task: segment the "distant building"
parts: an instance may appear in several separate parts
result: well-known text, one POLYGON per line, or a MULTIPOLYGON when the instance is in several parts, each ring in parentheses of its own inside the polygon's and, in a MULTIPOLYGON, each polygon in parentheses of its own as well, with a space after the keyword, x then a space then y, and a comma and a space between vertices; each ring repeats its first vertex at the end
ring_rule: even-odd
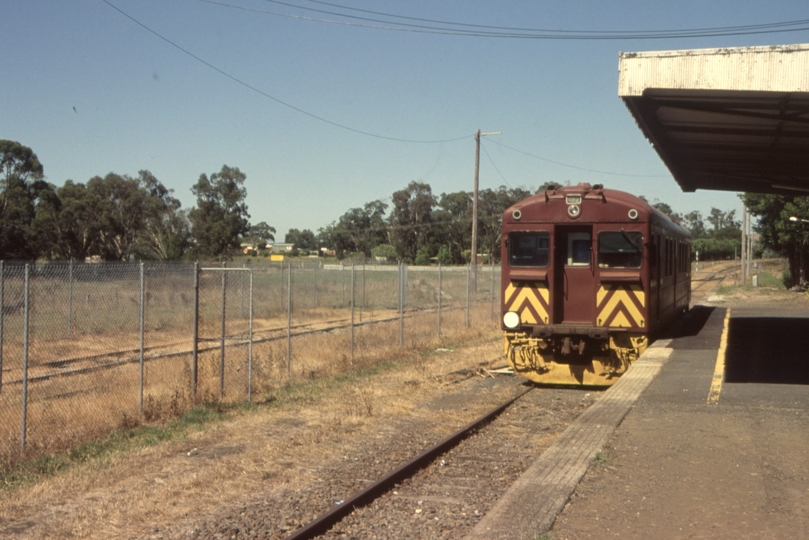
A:
POLYGON ((292 252, 294 248, 294 244, 290 243, 275 243, 277 244, 268 245, 268 249, 270 249, 271 253, 278 254, 288 254, 292 252))

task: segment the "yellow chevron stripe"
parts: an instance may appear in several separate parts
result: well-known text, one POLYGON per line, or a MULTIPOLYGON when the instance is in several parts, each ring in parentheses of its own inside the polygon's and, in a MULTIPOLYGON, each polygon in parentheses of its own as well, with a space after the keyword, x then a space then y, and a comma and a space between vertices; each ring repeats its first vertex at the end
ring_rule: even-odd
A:
POLYGON ((634 326, 630 322, 621 311, 615 318, 610 325, 611 327, 624 328, 628 328, 634 326))
POLYGON ((547 322, 548 316, 545 306, 548 302, 549 298, 549 292, 546 286, 542 283, 532 283, 536 290, 535 292, 530 286, 516 287, 512 284, 507 285, 505 303, 508 309, 513 310, 517 310, 524 306, 526 300, 534 309, 542 321, 537 321, 529 309, 522 309, 520 313, 521 322, 531 324, 535 324, 538 322, 547 322), (544 300, 544 306, 540 299, 544 300), (536 293, 540 293, 538 298, 536 293))
MULTIPOLYGON (((624 306, 634 321, 634 325, 639 326, 643 326, 643 315, 631 298, 630 294, 636 297, 642 306, 645 306, 645 295, 641 287, 637 285, 612 285, 605 287, 602 285, 597 293, 597 299, 599 307, 609 291, 614 291, 613 295, 606 303, 600 311, 598 317, 602 321, 608 320, 619 304, 624 306)), ((621 327, 628 327, 632 325, 623 314, 619 314, 610 326, 621 327)))
MULTIPOLYGON (((547 312, 542 304, 531 289, 526 287, 522 289, 515 300, 513 306, 518 307, 523 306, 526 300, 532 306, 543 321, 547 319, 547 312)), ((529 322, 534 323, 538 322, 534 318, 529 309, 523 309, 521 313, 521 320, 524 322, 529 322)))
POLYGON ((634 284, 623 285, 617 284, 612 284, 607 286, 601 285, 597 293, 597 306, 601 305, 604 299, 611 290, 618 290, 631 291, 638 301, 641 307, 645 307, 645 293, 643 290, 642 286, 634 284))
POLYGON ((605 286, 602 284, 597 292, 597 301, 596 305, 601 307, 604 297, 616 286, 612 285, 605 286))
POLYGON ((522 323, 532 324, 536 324, 537 322, 533 315, 529 309, 523 309, 520 315, 520 319, 522 323))
POLYGON ((504 304, 508 305, 510 302, 511 297, 514 293, 516 289, 516 288, 513 283, 509 283, 505 291, 504 304))
POLYGON ((643 290, 642 286, 638 285, 630 285, 630 290, 632 291, 642 307, 645 307, 645 293, 643 290))

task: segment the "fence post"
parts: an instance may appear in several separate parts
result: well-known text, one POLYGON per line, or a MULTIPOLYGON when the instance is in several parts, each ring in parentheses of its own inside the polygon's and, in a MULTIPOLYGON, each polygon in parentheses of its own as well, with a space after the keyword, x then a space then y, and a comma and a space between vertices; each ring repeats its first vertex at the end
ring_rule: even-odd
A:
POLYGON ((287 314, 287 349, 286 353, 287 367, 287 375, 290 376, 291 372, 291 311, 292 281, 291 277, 292 273, 292 266, 291 262, 288 268, 287 285, 287 304, 286 308, 287 314))
POLYGON ((355 303, 355 265, 352 260, 351 273, 351 285, 350 289, 351 299, 350 306, 351 304, 350 348, 350 354, 351 362, 353 365, 354 359, 354 325, 355 303))
POLYGON ((468 329, 470 325, 469 317, 470 303, 470 274, 471 264, 466 266, 466 306, 465 325, 468 329))
POLYGON ((0 392, 2 392, 2 378, 3 356, 3 331, 4 315, 3 311, 4 305, 4 261, 0 260, 0 392))
POLYGON ((285 265, 282 259, 280 269, 280 285, 279 290, 280 308, 283 313, 285 309, 284 286, 284 267, 285 265))
MULTIPOLYGON (((220 378, 219 399, 222 400, 224 396, 224 380, 225 358, 225 343, 226 321, 226 296, 227 276, 227 272, 222 272, 222 291, 221 296, 222 300, 221 311, 221 331, 220 354, 220 378)), ((226 263, 222 262, 222 266, 224 269, 226 263)))
POLYGON ((362 272, 362 299, 360 309, 360 323, 363 319, 363 312, 366 306, 366 298, 365 294, 366 288, 365 289, 366 279, 365 281, 366 275, 366 261, 363 255, 362 272))
POLYGON ((74 263, 73 259, 70 259, 69 264, 69 296, 68 329, 68 336, 72 338, 72 320, 73 292, 73 283, 74 263))
POLYGON ((313 307, 316 309, 318 307, 317 296, 317 267, 319 263, 313 266, 313 289, 314 303, 313 307))
POLYGON ((194 314, 193 337, 192 362, 192 391, 194 396, 196 397, 198 380, 198 352, 199 330, 199 279, 200 273, 198 261, 194 263, 194 314))
POLYGON ((494 315, 495 283, 494 257, 492 257, 490 262, 491 272, 491 292, 490 297, 491 309, 490 317, 493 321, 495 317, 494 315))
POLYGON ((441 268, 441 264, 439 260, 438 265, 438 289, 437 296, 438 294, 437 303, 437 336, 440 340, 441 334, 441 315, 442 301, 441 294, 442 284, 441 277, 442 279, 441 268))
MULTIPOLYGON (((242 318, 244 315, 244 290, 243 292, 244 285, 242 272, 240 272, 239 279, 239 298, 240 302, 239 305, 238 318, 242 318)), ((246 260, 244 260, 242 268, 246 268, 246 260)))
POLYGON ((252 403, 252 389, 253 367, 253 272, 251 268, 249 275, 249 334, 248 357, 248 403, 252 403))
POLYGON ((26 446, 27 424, 28 386, 29 334, 30 300, 30 265, 25 263, 24 272, 24 310, 23 333, 23 362, 22 385, 22 408, 21 431, 21 448, 24 450, 26 446))
POLYGON ((140 340, 139 361, 139 416, 143 418, 144 377, 144 332, 145 326, 144 322, 145 316, 145 290, 144 263, 140 261, 139 268, 140 287, 139 290, 139 336, 140 340))
POLYGON ((403 323, 404 301, 403 291, 405 287, 404 284, 404 263, 400 262, 399 265, 399 295, 398 293, 399 301, 399 345, 400 349, 403 348, 403 323))

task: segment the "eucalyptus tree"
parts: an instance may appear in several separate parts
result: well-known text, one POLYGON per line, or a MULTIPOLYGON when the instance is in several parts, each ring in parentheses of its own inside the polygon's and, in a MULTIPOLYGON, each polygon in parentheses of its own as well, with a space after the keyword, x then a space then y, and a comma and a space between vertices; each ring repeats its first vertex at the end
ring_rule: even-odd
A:
POLYGON ((57 188, 53 197, 44 198, 37 210, 37 214, 31 228, 37 240, 39 255, 50 259, 75 260, 81 261, 98 252, 98 230, 101 225, 100 212, 101 205, 99 197, 87 190, 85 184, 67 180, 62 187, 57 188))
POLYGON ((773 251, 787 258, 790 272, 788 285, 793 286, 809 278, 809 226, 801 220, 809 220, 809 196, 790 196, 770 194, 744 193, 742 199, 752 215, 758 218, 755 229, 759 234, 762 247, 773 251), (792 221, 789 217, 796 217, 799 221, 792 221))
POLYGON ((248 208, 246 202, 246 189, 244 185, 247 176, 237 168, 224 165, 219 172, 211 174, 210 178, 203 173, 191 190, 197 199, 197 206, 189 211, 193 237, 196 243, 196 248, 201 256, 221 258, 225 258, 239 248, 241 238, 249 232, 250 228, 248 208))
POLYGON ((35 239, 32 235, 32 224, 35 218, 38 204, 52 195, 54 188, 44 180, 44 169, 37 156, 30 148, 15 141, 0 140, 0 259, 32 259, 38 256, 35 239))
POLYGON ((413 181, 404 189, 393 193, 392 200, 392 209, 389 219, 391 243, 403 259, 411 262, 415 260, 419 248, 428 245, 432 232, 431 228, 433 224, 432 213, 437 201, 428 184, 413 181))

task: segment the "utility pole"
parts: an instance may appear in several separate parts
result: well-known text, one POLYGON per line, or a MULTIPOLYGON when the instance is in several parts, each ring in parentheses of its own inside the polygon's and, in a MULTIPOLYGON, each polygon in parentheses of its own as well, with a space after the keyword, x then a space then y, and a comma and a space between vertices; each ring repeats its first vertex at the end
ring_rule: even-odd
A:
POLYGON ((746 206, 743 206, 742 221, 741 248, 741 262, 742 260, 741 269, 741 278, 742 286, 746 285, 747 279, 747 215, 746 206))
POLYGON ((495 132, 483 133, 478 129, 475 135, 476 148, 475 157, 473 197, 472 222, 472 239, 470 263, 471 285, 473 291, 477 292, 476 282, 478 235, 478 202, 479 178, 480 136, 500 135, 503 132, 495 132))

